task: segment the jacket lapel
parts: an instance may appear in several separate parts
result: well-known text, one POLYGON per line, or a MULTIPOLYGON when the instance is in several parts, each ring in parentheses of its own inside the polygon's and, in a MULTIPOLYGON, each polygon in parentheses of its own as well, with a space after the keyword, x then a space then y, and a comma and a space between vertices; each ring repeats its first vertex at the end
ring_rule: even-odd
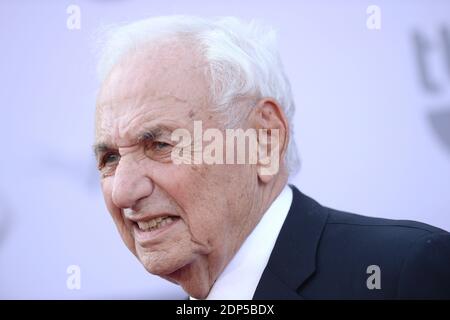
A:
POLYGON ((293 192, 293 199, 291 207, 273 249, 267 265, 260 280, 254 295, 253 299, 303 299, 297 292, 298 288, 313 274, 316 268, 316 253, 323 229, 326 223, 328 215, 327 210, 318 203, 300 192, 295 186, 291 185, 293 192))

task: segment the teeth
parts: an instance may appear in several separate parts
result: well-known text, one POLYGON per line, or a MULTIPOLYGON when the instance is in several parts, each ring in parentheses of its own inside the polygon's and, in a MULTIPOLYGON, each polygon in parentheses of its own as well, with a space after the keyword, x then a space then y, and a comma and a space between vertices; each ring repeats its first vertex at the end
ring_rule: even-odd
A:
POLYGON ((166 225, 172 222, 174 220, 170 217, 166 216, 167 217, 159 217, 146 222, 138 222, 138 225, 140 229, 144 231, 153 230, 157 229, 166 225))

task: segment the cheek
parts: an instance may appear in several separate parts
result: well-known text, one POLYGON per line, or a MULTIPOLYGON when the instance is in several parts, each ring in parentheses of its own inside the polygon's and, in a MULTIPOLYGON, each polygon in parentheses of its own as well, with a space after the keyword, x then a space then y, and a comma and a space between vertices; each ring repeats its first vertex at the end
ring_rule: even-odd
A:
POLYGON ((190 188, 190 196, 185 198, 185 205, 188 211, 188 217, 192 233, 200 239, 206 240, 214 245, 214 247, 227 245, 225 243, 233 243, 233 239, 237 239, 243 227, 243 218, 250 209, 248 206, 249 201, 245 195, 246 191, 243 185, 245 182, 246 172, 238 167, 230 167, 217 165, 200 172, 190 188))
POLYGON ((234 237, 236 232, 234 229, 236 222, 232 214, 238 214, 233 208, 233 203, 229 199, 230 186, 234 185, 231 181, 229 174, 233 176, 238 175, 235 171, 223 166, 206 166, 178 165, 168 164, 164 165, 154 166, 154 183, 166 192, 170 198, 176 202, 173 204, 181 209, 179 213, 183 219, 188 232, 192 241, 203 246, 209 247, 211 246, 215 247, 220 246, 230 237, 234 237))
POLYGON ((180 179, 175 182, 179 185, 174 187, 174 199, 177 199, 185 214, 184 218, 188 228, 194 238, 198 241, 204 244, 210 244, 221 241, 229 230, 229 214, 230 208, 226 197, 219 182, 221 180, 216 180, 214 175, 207 170, 197 169, 189 169, 184 172, 180 179))

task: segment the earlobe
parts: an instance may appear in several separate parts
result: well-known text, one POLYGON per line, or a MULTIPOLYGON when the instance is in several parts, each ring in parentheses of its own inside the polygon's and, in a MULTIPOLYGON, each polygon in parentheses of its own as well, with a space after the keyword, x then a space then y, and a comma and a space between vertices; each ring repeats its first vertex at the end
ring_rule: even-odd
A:
POLYGON ((259 178, 263 183, 267 183, 279 172, 280 156, 279 148, 280 144, 279 133, 279 129, 275 128, 276 129, 259 129, 258 136, 258 164, 257 170, 259 178))

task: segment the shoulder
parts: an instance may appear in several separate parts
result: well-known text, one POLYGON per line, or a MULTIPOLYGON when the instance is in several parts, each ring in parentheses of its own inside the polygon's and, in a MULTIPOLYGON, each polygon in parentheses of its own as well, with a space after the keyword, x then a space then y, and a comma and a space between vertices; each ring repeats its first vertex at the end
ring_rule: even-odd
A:
POLYGON ((413 221, 388 219, 369 217, 322 207, 328 214, 327 222, 324 228, 320 246, 321 260, 323 266, 329 263, 334 263, 338 269, 342 268, 354 274, 362 271, 366 272, 367 267, 375 265, 380 268, 384 282, 383 291, 393 298, 438 298, 443 297, 450 298, 450 234, 443 230, 424 223, 413 221))
POLYGON ((402 266, 399 277, 399 283, 397 292, 397 296, 401 298, 443 298, 450 299, 450 234, 447 232, 432 232, 416 239, 405 253, 402 266))
POLYGON ((420 237, 432 234, 449 233, 444 230, 424 223, 408 220, 397 220, 365 216, 357 214, 340 211, 324 207, 321 207, 329 213, 326 228, 331 232, 338 230, 345 232, 345 231, 363 235, 366 238, 374 238, 380 240, 388 240, 396 242, 405 242, 405 244, 410 243, 420 237))

